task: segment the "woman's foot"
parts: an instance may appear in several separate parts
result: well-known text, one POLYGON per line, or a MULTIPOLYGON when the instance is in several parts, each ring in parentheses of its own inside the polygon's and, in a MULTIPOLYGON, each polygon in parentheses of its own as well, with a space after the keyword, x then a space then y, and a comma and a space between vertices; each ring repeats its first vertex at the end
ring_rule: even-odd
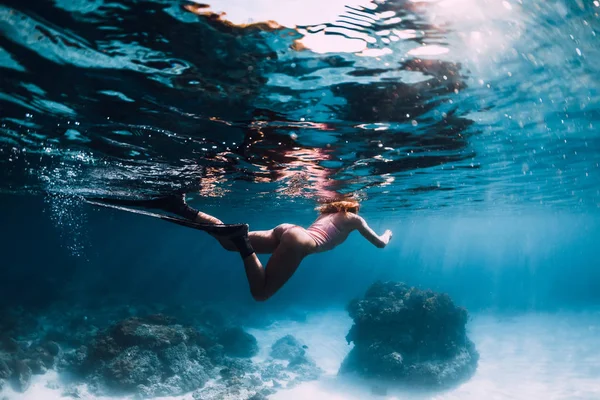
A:
POLYGON ((215 237, 219 239, 231 239, 241 237, 248 236, 249 227, 248 224, 216 224, 212 225, 207 225, 203 230, 215 237))

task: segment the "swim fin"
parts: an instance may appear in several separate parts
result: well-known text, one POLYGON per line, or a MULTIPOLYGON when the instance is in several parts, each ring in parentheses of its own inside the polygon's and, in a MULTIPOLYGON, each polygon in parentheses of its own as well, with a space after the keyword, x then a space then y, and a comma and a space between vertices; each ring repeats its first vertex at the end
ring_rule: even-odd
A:
MULTIPOLYGON (((84 198, 84 201, 92 205, 119 210, 152 217, 194 229, 201 230, 213 235, 225 238, 230 238, 247 235, 249 228, 247 224, 208 224, 198 223, 182 218, 137 209, 124 206, 125 205, 139 206, 144 207, 141 203, 151 204, 152 200, 126 200, 114 199, 84 198)), ((146 207, 149 208, 156 208, 154 207, 146 207)))

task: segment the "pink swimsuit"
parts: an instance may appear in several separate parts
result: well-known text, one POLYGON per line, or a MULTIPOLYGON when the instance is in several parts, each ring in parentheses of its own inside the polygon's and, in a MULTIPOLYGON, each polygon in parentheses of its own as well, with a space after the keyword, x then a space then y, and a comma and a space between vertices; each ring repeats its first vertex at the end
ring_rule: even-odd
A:
POLYGON ((325 216, 313 223, 310 227, 306 229, 307 234, 316 242, 318 251, 330 250, 338 244, 336 239, 337 239, 341 232, 339 228, 335 225, 333 223, 329 217, 325 216))

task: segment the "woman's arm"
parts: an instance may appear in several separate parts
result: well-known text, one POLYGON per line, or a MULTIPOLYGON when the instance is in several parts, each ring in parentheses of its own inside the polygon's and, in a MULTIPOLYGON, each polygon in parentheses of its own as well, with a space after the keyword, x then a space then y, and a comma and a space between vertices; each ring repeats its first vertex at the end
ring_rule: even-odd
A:
POLYGON ((389 242, 392 236, 391 230, 386 230, 383 235, 379 236, 369 227, 367 223, 362 217, 356 216, 355 222, 356 228, 360 233, 364 237, 378 248, 384 248, 389 242))

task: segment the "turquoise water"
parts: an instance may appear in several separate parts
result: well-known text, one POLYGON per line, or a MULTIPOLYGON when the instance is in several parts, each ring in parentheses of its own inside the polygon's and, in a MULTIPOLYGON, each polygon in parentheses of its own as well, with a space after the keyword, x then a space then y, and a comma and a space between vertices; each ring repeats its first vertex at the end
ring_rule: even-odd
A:
MULTIPOLYGON (((128 318, 160 312, 197 327, 209 324, 197 311, 209 307, 256 338, 259 351, 250 358, 263 375, 271 364, 270 347, 288 333, 307 345, 306 351, 321 372, 302 370, 300 384, 287 377, 265 394, 269 399, 411 399, 594 399, 600 397, 598 348, 600 275, 597 245, 600 238, 600 67, 600 2, 587 0, 546 2, 509 0, 367 1, 216 1, 207 5, 182 1, 41 1, 24 3, 9 0, 0 5, 0 197, 3 234, 0 276, 0 361, 6 361, 12 372, 4 379, 0 362, 0 398, 131 398, 133 391, 113 392, 100 390, 89 376, 74 377, 68 356, 81 344, 91 349, 93 336, 128 318), (474 375, 448 388, 413 388, 345 378, 337 372, 352 347, 345 338, 353 322, 345 309, 350 300, 361 297, 375 281, 405 282, 410 286, 446 293, 472 316, 465 327, 480 356, 474 375), (149 218, 89 207, 80 196, 143 197, 184 190, 191 205, 230 223, 245 222, 258 231, 286 222, 307 226, 317 217, 314 208, 320 201, 345 196, 361 201, 361 214, 379 234, 390 228, 395 234, 389 246, 380 251, 355 233, 333 252, 309 256, 285 287, 265 304, 253 302, 238 254, 223 251, 208 235, 149 218), (45 373, 35 374, 23 388, 16 380, 8 343, 14 339, 23 349, 18 358, 61 326, 71 327, 57 341, 61 350, 45 373)), ((251 367, 246 365, 244 378, 211 377, 201 390, 197 375, 184 375, 182 389, 168 394, 175 399, 250 398, 260 385, 248 383, 251 367)))

